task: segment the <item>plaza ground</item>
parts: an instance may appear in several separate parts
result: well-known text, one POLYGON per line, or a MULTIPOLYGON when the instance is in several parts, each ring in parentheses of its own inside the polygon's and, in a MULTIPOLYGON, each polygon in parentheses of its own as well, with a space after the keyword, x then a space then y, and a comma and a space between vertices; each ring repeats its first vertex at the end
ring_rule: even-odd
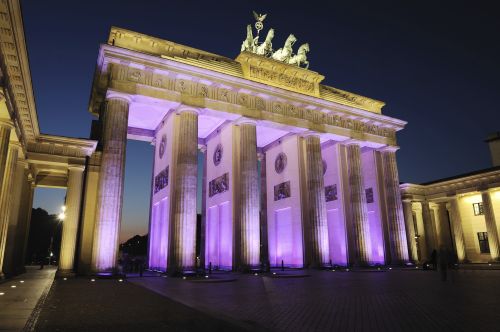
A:
MULTIPOLYGON (((229 282, 204 282, 162 277, 149 274, 141 278, 134 275, 121 282, 116 279, 97 279, 92 282, 90 278, 56 279, 43 304, 27 321, 27 330, 44 331, 146 331, 166 330, 181 331, 431 331, 491 331, 496 330, 500 315, 497 309, 500 303, 499 270, 462 270, 451 273, 447 281, 442 283, 439 273, 432 271, 410 270, 360 271, 340 272, 308 270, 297 273, 305 276, 298 278, 276 278, 271 274, 263 275, 239 274, 213 275, 207 280, 236 279, 229 282)), ((23 285, 28 287, 31 282, 28 277, 23 285)), ((0 328, 3 322, 0 318, 0 328)))

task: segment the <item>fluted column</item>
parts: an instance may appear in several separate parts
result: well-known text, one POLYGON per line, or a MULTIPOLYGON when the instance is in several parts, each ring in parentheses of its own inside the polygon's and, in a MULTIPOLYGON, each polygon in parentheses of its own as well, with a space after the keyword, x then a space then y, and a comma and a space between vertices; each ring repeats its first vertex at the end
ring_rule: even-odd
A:
POLYGON ((34 180, 31 175, 29 168, 25 169, 25 174, 23 194, 22 203, 20 209, 20 226, 18 230, 18 245, 16 251, 16 273, 20 273, 25 272, 24 264, 25 264, 30 224, 31 220, 33 200, 33 196, 35 187, 34 180))
POLYGON ((9 146, 10 137, 10 133, 12 128, 12 123, 0 120, 0 190, 1 190, 5 173, 7 158, 9 146))
POLYGON ((196 218, 197 180, 197 162, 198 114, 196 110, 187 108, 178 111, 176 115, 174 133, 174 142, 173 159, 175 164, 175 168, 173 174, 171 210, 170 233, 168 267, 169 274, 175 274, 183 271, 195 269, 196 233, 196 218))
POLYGON ((12 192, 18 155, 18 144, 10 144, 9 147, 6 164, 0 197, 0 277, 3 277, 4 258, 7 236, 8 227, 12 202, 12 192))
POLYGON ((433 250, 437 250, 437 245, 436 229, 433 223, 431 214, 431 210, 429 204, 430 203, 426 201, 421 203, 422 205, 422 215, 424 227, 425 236, 426 244, 426 253, 430 256, 433 250))
POLYGON ((351 205, 351 214, 354 231, 354 241, 356 246, 357 256, 357 260, 356 265, 369 265, 371 257, 370 256, 371 244, 369 232, 369 226, 367 214, 367 207, 361 163, 361 157, 360 146, 356 144, 347 145, 348 171, 349 194, 351 205))
POLYGON ((391 253, 392 263, 402 264, 409 261, 408 252, 408 247, 406 235, 404 218, 399 183, 399 178, 395 153, 396 149, 385 149, 382 153, 384 164, 384 175, 386 196, 387 212, 389 227, 389 234, 391 246, 391 253))
POLYGON ((239 124, 239 164, 240 168, 239 179, 239 228, 240 251, 239 264, 241 268, 257 268, 260 264, 260 231, 258 178, 256 140, 256 126, 254 122, 243 122, 239 124))
POLYGON ((414 262, 418 262, 419 260, 417 246, 415 230, 413 217, 412 204, 411 200, 403 200, 403 207, 405 219, 406 232, 407 240, 408 245, 411 256, 411 260, 414 262))
POLYGON ((206 194, 207 188, 207 169, 208 165, 207 152, 207 146, 205 145, 200 148, 200 151, 203 155, 203 167, 202 184, 201 182, 202 187, 201 206, 201 226, 200 233, 201 231, 200 238, 200 267, 205 268, 206 250, 206 233, 207 213, 206 209, 207 201, 206 197, 207 193, 206 194))
POLYGON ((12 276, 16 274, 15 258, 17 246, 17 234, 20 223, 19 217, 21 202, 21 197, 23 189, 23 185, 24 171, 27 166, 27 162, 18 158, 16 164, 14 173, 11 175, 13 176, 10 195, 11 195, 10 201, 8 221, 4 255, 3 271, 5 275, 12 276))
POLYGON ((458 197, 455 197, 451 200, 450 205, 451 223, 452 229, 454 236, 454 242, 458 261, 461 263, 467 261, 465 243, 464 235, 462 227, 462 221, 460 213, 459 206, 458 197))
POLYGON ((443 246, 450 250, 452 249, 451 232, 449 220, 447 211, 446 202, 438 202, 437 205, 438 222, 436 226, 438 233, 438 244, 440 247, 443 246))
POLYGON ((62 226, 62 235, 59 265, 59 272, 66 274, 73 272, 79 220, 80 212, 84 166, 70 166, 68 169, 68 175, 66 199, 66 217, 63 221, 62 226))
POLYGON ((485 219, 488 237, 488 240, 491 258, 496 261, 500 260, 500 256, 499 239, 498 233, 496 225, 496 219, 489 191, 485 190, 481 192, 485 219))
POLYGON ((303 221, 304 225, 306 256, 308 259, 308 265, 312 267, 320 267, 329 264, 330 259, 329 254, 328 231, 323 171, 323 165, 321 152, 320 137, 317 135, 309 135, 304 138, 306 163, 307 207, 307 213, 306 220, 303 221))
POLYGON ((266 267, 269 267, 269 260, 268 237, 267 208, 267 181, 266 158, 266 153, 258 153, 258 159, 260 162, 260 217, 261 251, 261 260, 266 267))
POLYGON ((93 271, 98 273, 103 272, 114 272, 116 267, 116 261, 118 250, 118 240, 122 209, 125 159, 127 134, 129 105, 129 101, 119 97, 107 98, 105 108, 101 114, 102 120, 102 135, 101 139, 102 149, 102 155, 97 198, 96 220, 94 238, 92 262, 93 271))

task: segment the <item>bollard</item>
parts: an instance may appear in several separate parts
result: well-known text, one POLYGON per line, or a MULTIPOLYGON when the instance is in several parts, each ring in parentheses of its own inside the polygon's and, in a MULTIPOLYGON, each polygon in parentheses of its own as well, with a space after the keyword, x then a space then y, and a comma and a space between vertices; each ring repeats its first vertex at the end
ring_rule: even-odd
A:
POLYGON ((209 262, 209 274, 213 273, 212 272, 212 262, 209 262))
POLYGON ((284 271, 284 262, 282 259, 281 264, 281 270, 284 271))

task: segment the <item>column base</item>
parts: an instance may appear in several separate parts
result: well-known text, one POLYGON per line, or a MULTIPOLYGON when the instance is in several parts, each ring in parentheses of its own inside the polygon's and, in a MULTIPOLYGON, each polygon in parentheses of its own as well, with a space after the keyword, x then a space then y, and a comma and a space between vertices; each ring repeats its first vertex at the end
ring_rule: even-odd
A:
POLYGON ((72 278, 76 276, 76 273, 72 270, 62 270, 58 269, 56 273, 56 278, 58 278, 67 277, 72 278))

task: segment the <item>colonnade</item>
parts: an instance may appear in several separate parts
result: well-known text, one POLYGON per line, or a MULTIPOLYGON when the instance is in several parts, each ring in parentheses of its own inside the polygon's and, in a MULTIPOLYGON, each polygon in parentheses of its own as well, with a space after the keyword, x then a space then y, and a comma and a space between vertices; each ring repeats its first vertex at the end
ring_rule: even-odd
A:
MULTIPOLYGON (((152 269, 173 272, 192 270, 198 267, 216 267, 243 270, 259 268, 269 260, 269 230, 267 208, 270 196, 266 173, 274 166, 275 160, 268 161, 266 150, 257 147, 256 121, 241 119, 227 125, 200 145, 195 132, 198 111, 188 107, 180 107, 177 111, 170 113, 155 132, 155 165, 153 175, 155 179, 150 226, 149 264, 152 269), (196 152, 199 148, 204 156, 202 198, 201 249, 197 256, 195 252, 196 220, 196 199, 197 163, 196 152), (171 153, 166 158, 162 153, 171 153), (164 185, 157 187, 164 180, 164 185), (258 165, 260 159, 260 174, 258 165)), ((325 199, 324 164, 319 133, 307 133, 297 136, 299 144, 296 150, 301 171, 294 180, 300 180, 301 209, 300 224, 302 259, 298 266, 319 267, 332 265, 329 252, 329 229, 325 199)), ((370 236, 365 187, 361 157, 362 142, 350 142, 346 145, 348 178, 345 222, 353 227, 354 235, 345 250, 355 251, 356 260, 348 263, 363 266, 372 265, 370 236)), ((404 264, 409 262, 407 241, 394 149, 377 150, 383 163, 377 175, 384 179, 378 189, 384 197, 382 227, 387 227, 389 248, 382 248, 386 260, 382 263, 404 264)))
MULTIPOLYGON (((205 156, 202 205, 203 209, 201 253, 196 253, 198 164, 198 110, 188 107, 180 107, 165 119, 155 133, 156 148, 154 178, 164 185, 153 185, 149 256, 151 267, 175 273, 208 266, 214 257, 207 258, 210 246, 215 240, 222 267, 243 270, 260 268, 263 264, 278 265, 278 255, 269 264, 270 244, 274 253, 290 250, 290 266, 323 267, 334 263, 330 255, 331 229, 327 212, 324 174, 326 165, 320 134, 312 132, 288 136, 297 142, 296 149, 288 152, 293 173, 287 182, 275 185, 268 180, 278 171, 276 159, 268 160, 268 150, 257 147, 257 122, 243 118, 227 125, 228 144, 224 151, 230 158, 223 161, 228 173, 214 178, 217 171, 213 165, 213 147, 205 156), (292 191, 300 212, 290 215, 298 225, 286 226, 290 234, 283 235, 279 229, 286 218, 273 216, 281 210, 267 211, 267 205, 275 202, 290 197, 292 191), (226 191, 231 195, 221 204, 212 201, 226 191), (213 203, 217 205, 217 220, 214 215, 213 203)), ((130 99, 120 96, 108 97, 102 110, 98 174, 95 192, 89 189, 94 178, 85 180, 85 166, 69 164, 67 176, 66 217, 63 223, 59 271, 62 275, 74 273, 76 257, 81 258, 83 236, 78 232, 84 227, 81 207, 94 200, 91 253, 91 272, 96 273, 117 273, 118 238, 122 209, 125 157, 130 99)), ((0 264, 4 265, 4 252, 24 253, 19 248, 25 246, 30 213, 34 182, 28 170, 26 161, 18 160, 18 145, 9 142, 10 124, 1 122, 0 127, 0 149, 1 221, 0 264)), ((362 160, 363 143, 358 141, 336 142, 345 148, 345 155, 339 181, 346 181, 341 187, 344 234, 335 235, 346 238, 349 265, 365 266, 374 264, 370 225, 365 178, 366 166, 362 160)), ((381 160, 381 166, 377 172, 379 186, 375 189, 378 202, 380 233, 384 233, 390 246, 382 246, 383 263, 402 264, 409 262, 408 247, 394 151, 388 148, 375 151, 381 160)), ((17 259, 8 266, 22 266, 23 254, 8 254, 17 259)), ((210 144, 208 140, 200 148, 205 151, 210 144)))
MULTIPOLYGON (((438 251, 442 248, 452 251, 456 256, 458 263, 464 263, 469 262, 468 251, 475 252, 473 245, 477 239, 473 239, 476 234, 471 234, 468 246, 466 242, 464 230, 464 217, 461 209, 466 208, 472 211, 473 204, 460 202, 464 198, 457 195, 450 195, 446 198, 440 198, 435 200, 415 199, 405 199, 403 205, 406 224, 408 244, 412 259, 417 262, 425 262, 431 257, 434 250, 438 251)), ((481 253, 489 256, 488 261, 496 261, 500 260, 499 247, 499 236, 496 216, 492 204, 491 191, 485 188, 474 195, 476 201, 482 204, 482 210, 475 213, 476 218, 483 217, 486 230, 489 253, 481 253)))

